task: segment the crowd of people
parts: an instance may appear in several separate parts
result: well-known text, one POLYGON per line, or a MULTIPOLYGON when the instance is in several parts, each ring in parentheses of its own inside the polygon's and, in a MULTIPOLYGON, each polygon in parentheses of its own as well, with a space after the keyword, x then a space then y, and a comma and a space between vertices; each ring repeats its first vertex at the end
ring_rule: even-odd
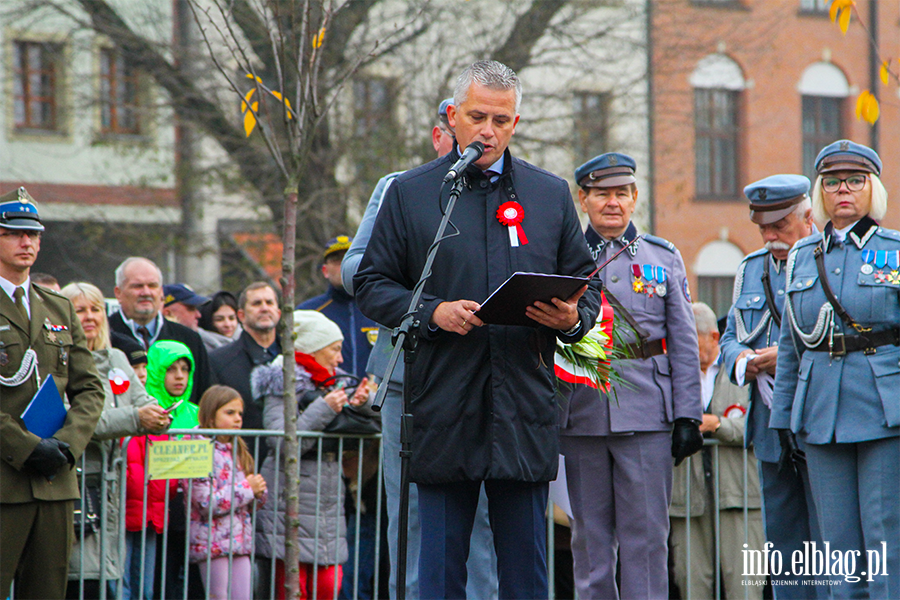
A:
POLYGON ((563 468, 575 591, 578 598, 710 598, 716 596, 762 598, 767 579, 776 598, 900 598, 900 411, 895 397, 900 370, 900 233, 878 225, 888 206, 877 152, 848 140, 835 141, 818 154, 815 186, 803 175, 776 174, 746 186, 750 222, 758 226, 765 247, 743 259, 727 318, 692 300, 684 261, 672 242, 639 231, 631 219, 638 200, 635 159, 614 151, 594 157, 575 169, 576 203, 565 180, 513 156, 507 148, 518 124, 522 87, 514 71, 495 61, 478 61, 460 73, 453 96, 440 104, 431 136, 438 159, 379 181, 355 237, 340 235, 325 243, 321 262, 328 291, 297 306, 290 340, 280 339, 278 291, 267 281, 203 297, 184 283, 165 284, 159 266, 143 256, 125 259, 115 271, 115 310, 90 282, 57 283, 32 271, 44 227, 36 204, 23 187, 0 198, 0 593, 18 598, 100 597, 103 580, 124 597, 284 598, 287 577, 296 577, 303 598, 381 597, 371 586, 378 498, 373 471, 382 470, 386 503, 389 596, 413 598, 548 598, 546 515, 550 483, 563 468), (284 357, 294 361, 297 431, 340 431, 341 416, 382 428, 381 463, 361 446, 350 462, 341 441, 301 437, 296 514, 271 492, 286 487, 283 437, 269 435, 255 453, 238 430, 285 430, 284 357), (602 306, 611 306, 619 329, 616 390, 557 382, 553 366, 557 340, 574 344, 595 327, 602 306), (523 310, 534 326, 498 325, 482 312, 481 301, 517 271, 586 277, 584 286, 569 298, 536 299, 523 310), (148 480, 145 465, 149 446, 195 428, 212 430, 213 469, 206 479, 148 480), (20 416, 50 375, 69 412, 57 432, 42 437, 30 432, 20 416), (410 359, 388 373, 393 327, 410 332, 403 349, 410 359), (118 458, 126 464, 125 506, 106 472, 118 458), (817 550, 839 554, 838 567, 819 573, 807 557, 817 550), (347 482, 363 482, 350 498, 365 508, 355 521, 344 514, 347 482), (431 256, 435 233, 453 199, 452 230, 431 256), (399 528, 406 469, 409 476, 408 529, 399 528), (371 405, 378 385, 388 386, 380 422, 371 405), (123 557, 114 538, 123 510, 126 529, 123 557), (402 581, 397 572, 402 536, 407 558, 402 581), (286 536, 288 520, 300 528, 295 541, 286 536), (299 564, 285 563, 295 543, 299 564))

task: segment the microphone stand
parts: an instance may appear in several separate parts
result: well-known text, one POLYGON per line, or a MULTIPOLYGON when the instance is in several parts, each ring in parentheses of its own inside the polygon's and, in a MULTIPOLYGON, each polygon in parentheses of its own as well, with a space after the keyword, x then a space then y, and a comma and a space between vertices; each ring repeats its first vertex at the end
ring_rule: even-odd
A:
MULTIPOLYGON (((462 175, 454 181, 447 204, 433 242, 429 249, 423 269, 418 282, 413 290, 413 294, 408 309, 399 326, 393 330, 392 340, 394 347, 373 404, 373 410, 380 411, 389 386, 389 381, 398 361, 401 351, 405 352, 404 361, 407 374, 415 358, 415 353, 418 342, 418 330, 421 324, 417 315, 417 309, 425 283, 430 276, 432 266, 457 199, 461 193, 464 181, 462 175)), ((409 472, 409 461, 412 454, 410 437, 412 426, 413 415, 409 413, 409 386, 403 383, 400 432, 400 496, 398 525, 397 578, 397 600, 406 600, 407 545, 408 539, 408 511, 410 487, 409 472)))

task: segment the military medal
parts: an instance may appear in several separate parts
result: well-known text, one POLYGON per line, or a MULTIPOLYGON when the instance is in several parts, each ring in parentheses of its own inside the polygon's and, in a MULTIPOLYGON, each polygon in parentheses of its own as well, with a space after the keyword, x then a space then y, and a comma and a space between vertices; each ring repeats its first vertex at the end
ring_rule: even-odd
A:
POLYGON ((57 341, 57 337, 55 332, 51 331, 49 331, 46 335, 48 341, 52 343, 56 343, 57 341))
POLYGON ((871 264, 865 263, 860 268, 860 270, 863 274, 868 275, 872 274, 874 270, 873 266, 871 264))
POLYGON ((639 279, 635 279, 633 283, 633 291, 637 293, 644 293, 644 283, 643 281, 639 279))
POLYGON ((887 278, 889 283, 894 284, 900 284, 900 271, 896 270, 892 270, 887 278))
POLYGON ((655 287, 656 293, 659 297, 665 297, 667 292, 667 288, 665 284, 659 284, 655 287))
POLYGON ((8 365, 9 363, 9 357, 8 352, 4 349, 0 348, 0 367, 4 367, 8 365))
POLYGON ((514 201, 509 201, 502 204, 497 211, 497 218, 500 223, 508 228, 511 247, 529 244, 521 223, 524 217, 524 209, 520 204, 514 201))
POLYGON ((874 281, 877 283, 885 283, 887 280, 888 276, 882 271, 880 270, 874 273, 874 281))

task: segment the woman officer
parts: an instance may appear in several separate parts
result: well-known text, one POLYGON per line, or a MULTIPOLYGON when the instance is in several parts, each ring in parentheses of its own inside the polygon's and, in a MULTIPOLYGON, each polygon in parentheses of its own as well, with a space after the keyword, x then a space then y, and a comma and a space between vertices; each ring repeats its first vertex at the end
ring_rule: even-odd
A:
MULTIPOLYGON (((797 444, 805 450, 811 487, 823 538, 834 555, 824 557, 830 566, 840 556, 840 569, 832 568, 834 597, 900 598, 900 366, 900 232, 881 227, 876 221, 885 215, 888 195, 878 177, 883 163, 873 149, 842 139, 822 149, 816 160, 817 177, 812 198, 814 217, 828 223, 823 231, 797 242, 787 259, 785 316, 779 343, 778 362, 770 427, 780 430, 783 442, 783 464, 805 459, 797 444)), ((789 557, 782 557, 785 565, 793 566, 789 557)))

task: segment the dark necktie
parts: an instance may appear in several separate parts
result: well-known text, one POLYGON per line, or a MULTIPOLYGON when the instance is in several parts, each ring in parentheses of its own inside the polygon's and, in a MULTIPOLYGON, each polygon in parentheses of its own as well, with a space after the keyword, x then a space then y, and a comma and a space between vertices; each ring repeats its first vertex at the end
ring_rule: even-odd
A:
POLYGON ((13 294, 13 298, 16 306, 26 323, 31 321, 26 308, 24 304, 24 289, 21 287, 16 287, 13 294))
POLYGON ((137 329, 138 334, 140 335, 143 341, 143 346, 145 351, 150 349, 149 348, 151 337, 148 329, 144 326, 139 326, 137 329))

